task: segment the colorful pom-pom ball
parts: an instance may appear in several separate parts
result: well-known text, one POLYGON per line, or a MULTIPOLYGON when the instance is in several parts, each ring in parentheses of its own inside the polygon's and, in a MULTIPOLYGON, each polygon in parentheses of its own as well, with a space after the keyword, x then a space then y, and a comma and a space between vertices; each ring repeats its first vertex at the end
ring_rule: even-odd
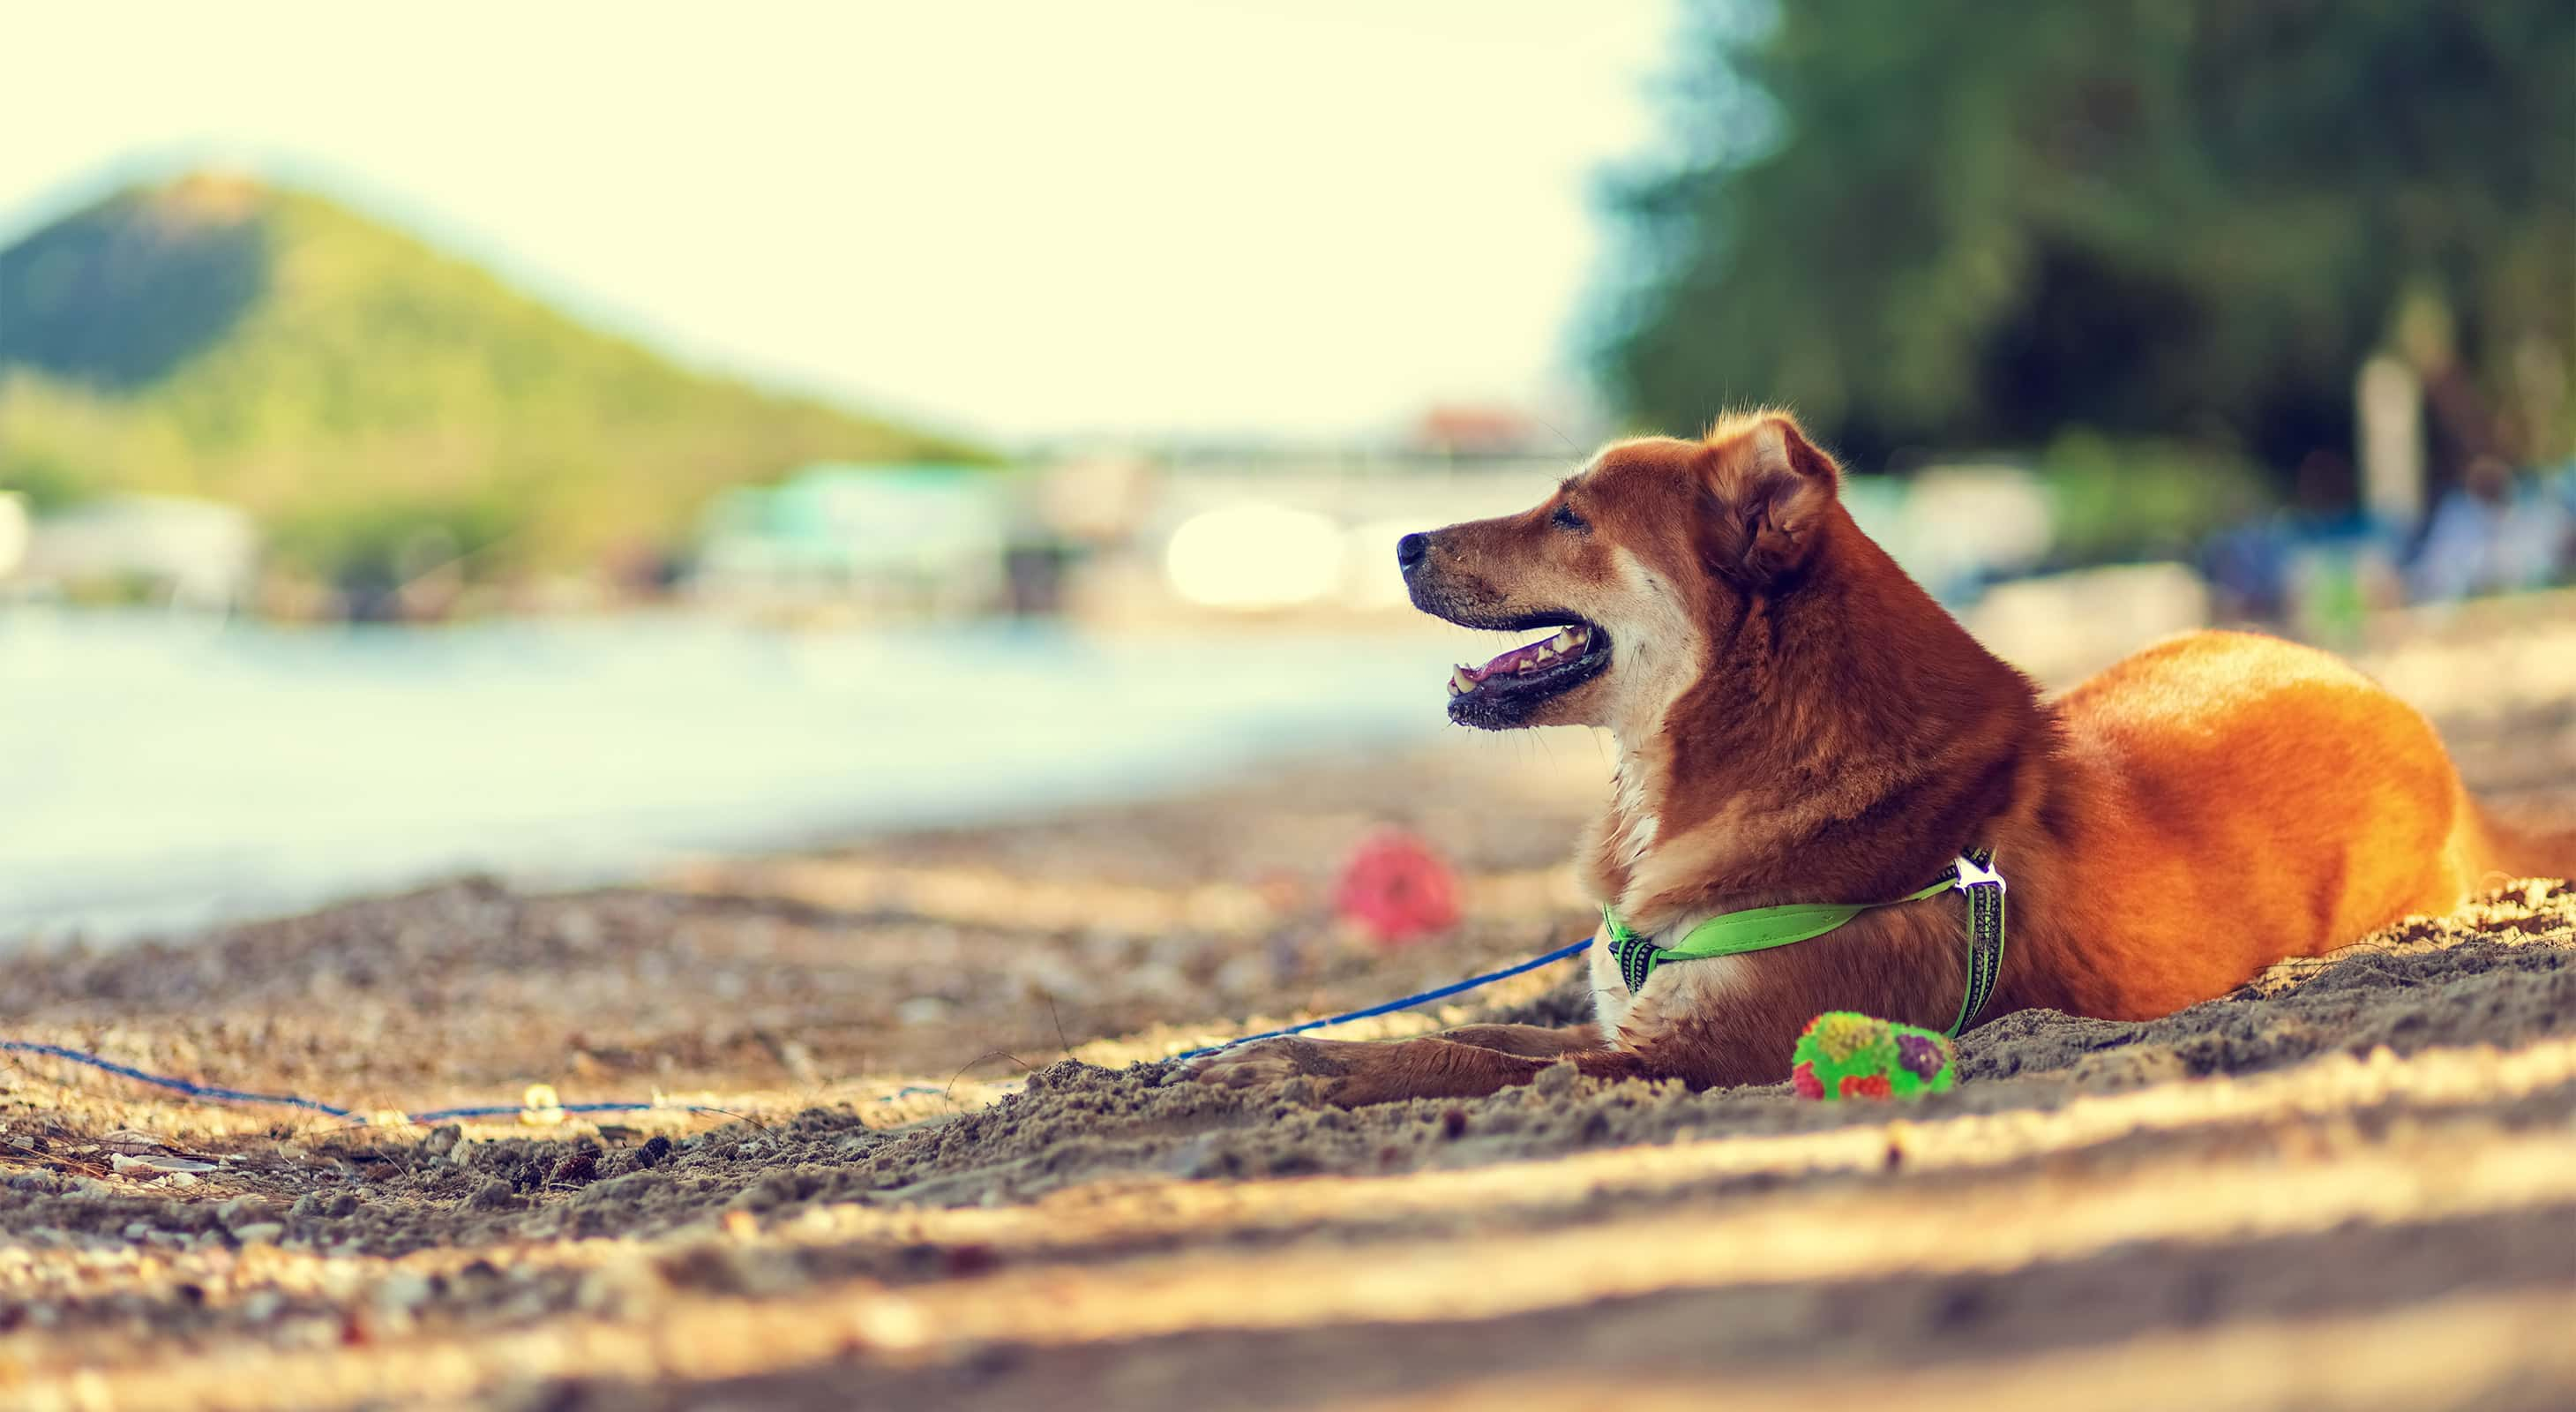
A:
POLYGON ((1948 1039, 1938 1033, 1850 1012, 1828 1012, 1816 1017, 1799 1036, 1793 1054, 1792 1084, 1799 1097, 1812 1101, 1886 1101, 1951 1090, 1957 1082, 1954 1051, 1948 1039))

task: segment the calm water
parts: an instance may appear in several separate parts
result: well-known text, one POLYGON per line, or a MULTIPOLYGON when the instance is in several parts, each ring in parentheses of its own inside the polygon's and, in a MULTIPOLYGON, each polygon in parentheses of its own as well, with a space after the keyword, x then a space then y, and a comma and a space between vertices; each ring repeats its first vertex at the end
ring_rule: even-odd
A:
POLYGON ((1443 728, 1441 685, 1453 647, 1436 639, 1330 639, 1261 633, 1105 641, 1024 625, 789 634, 689 618, 491 624, 432 630, 227 627, 154 617, 0 610, 0 946, 78 929, 106 937, 279 912, 476 868, 541 882, 633 875, 679 853, 791 845, 875 828, 1007 816, 1041 806, 1153 791, 1270 754, 1418 737, 1443 728))

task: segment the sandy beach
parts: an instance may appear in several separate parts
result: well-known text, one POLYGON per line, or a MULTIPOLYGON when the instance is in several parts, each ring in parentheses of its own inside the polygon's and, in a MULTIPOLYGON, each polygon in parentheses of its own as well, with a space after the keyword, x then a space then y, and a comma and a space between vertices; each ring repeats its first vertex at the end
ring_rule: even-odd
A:
MULTIPOLYGON (((1458 736, 1401 756, 1315 758, 1174 798, 760 859, 704 859, 637 887, 539 896, 477 879, 204 935, 0 958, 0 1037, 75 1046, 160 1073, 333 1100, 389 1120, 370 1127, 287 1109, 201 1104, 46 1058, 0 1055, 0 1406, 44 1408, 892 1406, 1215 1408, 1553 1406, 1812 1406, 1901 1397, 1911 1406, 2105 1406, 2556 1407, 2576 1398, 2569 1271, 2576 1270, 2576 886, 2517 880, 2450 917, 2409 919, 2330 959, 2274 969, 2231 996, 2143 1025, 2022 1011, 1965 1037, 1960 1090, 1903 1108, 1801 1104, 1785 1087, 1709 1091, 1548 1075, 1491 1099, 1333 1111, 1297 1090, 1250 1094, 1167 1082, 1171 1052, 1507 965, 1584 934, 1589 920, 1564 858, 1607 768, 1586 738, 1458 736), (1357 840, 1390 823, 1419 832, 1461 869, 1465 920, 1448 936, 1386 950, 1331 917, 1331 874, 1357 840), (565 1102, 654 1100, 655 1111, 416 1125, 391 1112, 520 1102, 534 1084, 565 1102)), ((2439 723, 2474 787, 2520 817, 2576 818, 2576 629, 2519 618, 2416 634, 2363 660, 2439 723)), ((1572 966, 1351 1028, 1354 1038, 1583 1010, 1572 966)))

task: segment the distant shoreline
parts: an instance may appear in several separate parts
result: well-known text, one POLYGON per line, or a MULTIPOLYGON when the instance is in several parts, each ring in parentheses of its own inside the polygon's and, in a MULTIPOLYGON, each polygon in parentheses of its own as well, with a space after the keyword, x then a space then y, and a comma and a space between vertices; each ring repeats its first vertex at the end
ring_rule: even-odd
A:
POLYGON ((0 948, 80 932, 97 940, 182 931, 477 873, 559 886, 637 878, 681 856, 768 851, 1180 789, 1264 758, 1420 739, 1447 728, 1437 694, 1450 646, 1430 637, 1340 637, 1309 634, 1101 636, 1038 623, 783 632, 702 619, 511 620, 418 633, 371 629, 324 633, 238 623, 217 633, 165 615, 63 614, 46 624, 0 614, 0 757, 17 762, 0 835, 0 948))

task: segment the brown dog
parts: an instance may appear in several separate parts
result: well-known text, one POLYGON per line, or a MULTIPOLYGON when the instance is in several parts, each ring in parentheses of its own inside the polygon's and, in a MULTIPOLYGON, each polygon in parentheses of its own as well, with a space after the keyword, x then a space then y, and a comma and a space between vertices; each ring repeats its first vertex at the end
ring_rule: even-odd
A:
MULTIPOLYGON (((2404 915, 2449 911, 2484 877, 2576 874, 2576 837, 2526 840, 2492 823, 2467 796, 2433 729, 2412 709, 2326 653, 2255 635, 2198 632, 2148 647, 2053 701, 1980 645, 1858 528, 1838 499, 1838 469, 1782 414, 1726 420, 1700 442, 1648 438, 1611 446, 1533 511, 1405 537, 1398 556, 1416 606, 1467 627, 1558 631, 1451 679, 1453 720, 1488 729, 1582 724, 1607 728, 1619 745, 1613 797, 1581 851, 1586 882, 1631 931, 1668 947, 1712 915, 1787 903, 1880 901, 1914 894, 1968 849, 1986 847, 2009 884, 2009 940, 1987 1017, 2030 1006, 2114 1019, 2152 1018, 2223 993, 2276 959, 2319 954, 2404 915)), ((1676 1077, 1694 1086, 1782 1081, 1797 1032, 1818 1012, 1843 1008, 1943 1029, 1960 1013, 1970 953, 1959 892, 1877 909, 1815 939, 1766 951, 1661 964, 1633 993, 1602 941, 1591 949, 1598 1022, 1560 1030, 1486 1025, 1400 1042, 1262 1041, 1199 1060, 1196 1079, 1238 1086, 1316 1074, 1339 1104, 1486 1094, 1569 1058, 1587 1075, 1676 1077)))

